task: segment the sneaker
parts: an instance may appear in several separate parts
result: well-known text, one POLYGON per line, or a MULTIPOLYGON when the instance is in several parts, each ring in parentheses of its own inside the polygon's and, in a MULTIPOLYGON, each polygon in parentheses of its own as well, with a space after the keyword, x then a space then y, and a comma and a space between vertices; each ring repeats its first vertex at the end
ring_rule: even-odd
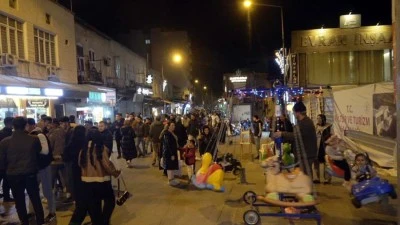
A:
POLYGON ((177 186, 181 183, 178 181, 179 180, 173 179, 168 182, 170 186, 177 186))
POLYGON ((313 183, 315 184, 319 184, 322 183, 318 180, 314 180, 313 183))
POLYGON ((156 164, 156 162, 154 162, 150 165, 155 166, 156 164))
POLYGON ((259 156, 258 156, 253 159, 258 160, 259 160, 259 156))
POLYGON ((49 213, 47 217, 45 219, 45 223, 50 223, 55 220, 56 220, 56 214, 54 213, 49 213))

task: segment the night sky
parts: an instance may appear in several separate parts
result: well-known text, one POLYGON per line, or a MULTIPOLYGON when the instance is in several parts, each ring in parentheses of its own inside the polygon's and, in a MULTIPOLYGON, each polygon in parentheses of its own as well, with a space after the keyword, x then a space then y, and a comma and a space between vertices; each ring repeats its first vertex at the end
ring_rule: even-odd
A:
MULTIPOLYGON (((242 6, 242 1, 233 0, 85 0, 72 0, 74 13, 111 37, 118 33, 131 29, 138 29, 147 30, 157 27, 180 30, 187 30, 191 39, 193 58, 193 77, 202 80, 219 77, 221 82, 213 82, 210 86, 216 91, 222 91, 222 73, 233 72, 239 68, 246 68, 259 72, 267 72, 272 79, 279 72, 273 60, 274 50, 281 48, 281 35, 280 12, 277 8, 254 6, 251 13, 253 32, 253 48, 249 52, 247 30, 247 12, 242 6)), ((282 5, 284 9, 285 41, 286 46, 290 46, 290 39, 291 31, 298 30, 321 28, 334 28, 339 26, 339 16, 350 12, 362 14, 362 26, 381 24, 391 24, 391 0, 384 0, 373 2, 362 0, 337 0, 333 1, 317 0, 259 0, 254 2, 269 4, 282 5)), ((70 9, 70 0, 59 0, 64 5, 70 9)))

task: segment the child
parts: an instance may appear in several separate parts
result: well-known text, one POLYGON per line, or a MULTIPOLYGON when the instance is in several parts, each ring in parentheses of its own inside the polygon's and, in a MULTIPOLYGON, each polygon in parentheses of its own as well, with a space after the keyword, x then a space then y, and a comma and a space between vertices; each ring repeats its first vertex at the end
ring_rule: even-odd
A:
POLYGON ((333 160, 333 163, 344 171, 344 178, 345 180, 343 184, 344 187, 350 190, 351 186, 351 182, 350 181, 351 177, 351 173, 350 168, 348 163, 344 157, 344 153, 346 146, 342 139, 341 139, 335 135, 333 135, 325 142, 327 145, 325 151, 328 156, 333 160))
POLYGON ((195 142, 192 138, 191 140, 189 140, 182 150, 183 152, 183 158, 184 158, 187 169, 188 176, 189 180, 190 181, 195 169, 195 160, 196 162, 195 155, 197 150, 195 147, 195 142))
POLYGON ((353 179, 358 180, 359 177, 360 179, 360 176, 365 175, 368 173, 370 178, 376 176, 376 172, 373 168, 369 159, 367 155, 363 153, 358 153, 355 157, 355 163, 353 167, 352 168, 352 175, 353 179))

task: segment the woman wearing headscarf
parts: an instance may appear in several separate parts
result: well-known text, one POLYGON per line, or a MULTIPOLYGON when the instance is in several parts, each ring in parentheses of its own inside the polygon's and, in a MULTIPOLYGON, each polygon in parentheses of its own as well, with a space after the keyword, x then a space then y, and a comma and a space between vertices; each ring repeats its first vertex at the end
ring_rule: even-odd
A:
POLYGON ((325 151, 326 144, 325 142, 329 139, 331 132, 330 127, 331 129, 331 124, 327 123, 326 120, 326 116, 322 114, 320 114, 317 118, 316 132, 317 138, 318 155, 317 159, 313 162, 313 165, 315 173, 314 179, 314 183, 320 183, 320 174, 321 176, 320 167, 321 163, 323 166, 323 173, 324 183, 327 184, 331 182, 331 176, 326 172, 325 151))
POLYGON ((169 122, 167 126, 167 128, 163 134, 162 139, 162 162, 161 166, 167 171, 167 174, 169 185, 174 186, 175 186, 179 185, 179 181, 175 180, 174 177, 174 171, 179 170, 178 153, 178 139, 174 132, 175 128, 175 123, 173 122, 169 122))

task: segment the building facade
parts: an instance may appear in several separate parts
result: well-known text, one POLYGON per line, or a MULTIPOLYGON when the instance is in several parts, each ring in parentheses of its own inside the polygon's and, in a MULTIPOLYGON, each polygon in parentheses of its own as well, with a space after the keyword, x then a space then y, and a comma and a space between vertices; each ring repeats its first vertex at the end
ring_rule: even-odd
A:
POLYGON ((1 55, 0 68, 0 118, 20 115, 38 119, 40 114, 54 115, 62 113, 58 108, 59 98, 63 97, 65 90, 76 89, 73 84, 77 84, 76 69, 74 16, 66 9, 54 2, 46 0, 17 1, 0 1, 0 51, 1 55))

